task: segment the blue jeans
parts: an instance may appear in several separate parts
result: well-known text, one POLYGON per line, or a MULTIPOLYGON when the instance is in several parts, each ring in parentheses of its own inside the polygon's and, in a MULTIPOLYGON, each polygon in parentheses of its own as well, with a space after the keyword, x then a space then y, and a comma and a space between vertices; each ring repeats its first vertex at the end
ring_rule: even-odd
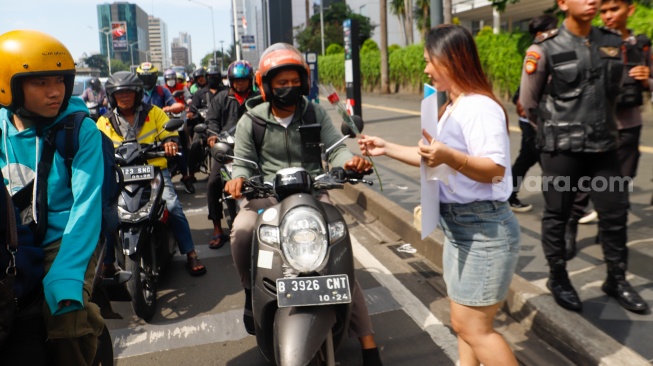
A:
MULTIPOLYGON (((172 182, 170 173, 168 169, 162 169, 162 173, 164 180, 164 189, 161 197, 166 201, 166 205, 169 212, 169 223, 181 254, 186 254, 194 250, 194 245, 191 234, 189 224, 177 196, 172 182)), ((104 264, 112 264, 115 260, 115 244, 113 234, 106 236, 106 252, 104 264)))
POLYGON ((440 203, 441 217, 440 221, 445 237, 443 256, 443 272, 448 294, 451 300, 464 306, 488 306, 504 301, 517 264, 519 253, 520 229, 518 222, 507 202, 491 201, 478 201, 464 204, 440 203))

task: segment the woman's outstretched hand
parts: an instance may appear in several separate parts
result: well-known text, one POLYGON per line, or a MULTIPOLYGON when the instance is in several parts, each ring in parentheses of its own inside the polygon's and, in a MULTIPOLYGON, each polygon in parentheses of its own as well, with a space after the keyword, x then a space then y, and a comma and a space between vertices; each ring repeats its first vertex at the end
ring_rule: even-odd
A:
POLYGON ((386 141, 379 137, 373 136, 361 135, 361 137, 358 141, 359 146, 363 155, 368 156, 378 156, 386 154, 386 141))

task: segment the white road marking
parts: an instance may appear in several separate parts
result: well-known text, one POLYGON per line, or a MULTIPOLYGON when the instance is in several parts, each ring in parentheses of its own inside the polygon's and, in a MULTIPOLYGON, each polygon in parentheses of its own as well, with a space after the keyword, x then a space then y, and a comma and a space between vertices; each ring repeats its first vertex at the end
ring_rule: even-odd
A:
POLYGON ((458 362, 457 341, 457 337, 437 318, 433 315, 427 307, 423 305, 419 299, 414 295, 380 262, 353 236, 350 236, 355 257, 383 287, 387 288, 395 299, 403 306, 403 311, 411 317, 421 329, 428 333, 434 343, 441 347, 447 356, 454 362, 458 362))

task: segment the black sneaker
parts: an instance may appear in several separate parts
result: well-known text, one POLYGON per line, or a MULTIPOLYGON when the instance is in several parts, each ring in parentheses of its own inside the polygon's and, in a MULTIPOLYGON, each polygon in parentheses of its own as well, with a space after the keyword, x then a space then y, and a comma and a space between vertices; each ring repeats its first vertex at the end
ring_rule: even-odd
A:
POLYGON ((510 207, 513 212, 520 212, 520 213, 532 211, 533 207, 531 204, 525 204, 520 201, 520 200, 515 198, 514 200, 509 201, 510 207))
POLYGON ((192 182, 192 180, 190 176, 186 176, 188 177, 185 177, 180 180, 181 182, 184 186, 184 190, 189 194, 194 194, 195 192, 195 188, 192 182))

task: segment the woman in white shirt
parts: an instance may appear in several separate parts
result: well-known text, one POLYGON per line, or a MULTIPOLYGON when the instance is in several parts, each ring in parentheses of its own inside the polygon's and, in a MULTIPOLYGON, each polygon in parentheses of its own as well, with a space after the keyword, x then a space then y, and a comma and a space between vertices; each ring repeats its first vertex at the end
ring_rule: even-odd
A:
POLYGON ((434 139, 425 131, 417 146, 404 146, 388 142, 378 137, 363 135, 359 141, 362 153, 372 156, 385 155, 418 168, 422 161, 431 168, 445 164, 451 169, 448 183, 440 182, 440 223, 445 234, 443 270, 451 305, 451 325, 458 335, 460 365, 518 365, 514 355, 502 336, 493 329, 493 319, 506 296, 518 260, 520 227, 507 202, 512 190, 508 132, 506 112, 493 94, 491 86, 482 69, 472 35, 462 27, 453 25, 441 25, 430 30, 426 38, 424 54, 426 65, 425 71, 438 91, 448 92, 449 102, 440 108, 437 125, 438 139, 434 139))

